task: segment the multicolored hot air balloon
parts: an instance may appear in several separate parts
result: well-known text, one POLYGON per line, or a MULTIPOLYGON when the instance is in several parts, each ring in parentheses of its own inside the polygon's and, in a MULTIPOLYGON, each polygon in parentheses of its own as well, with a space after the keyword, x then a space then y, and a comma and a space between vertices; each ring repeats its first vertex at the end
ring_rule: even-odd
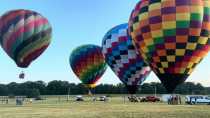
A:
POLYGON ((80 46, 73 50, 70 57, 70 65, 73 71, 82 82, 85 86, 89 88, 89 90, 95 87, 96 85, 96 83, 104 73, 107 67, 105 61, 104 56, 103 56, 101 47, 94 45, 90 45, 84 45, 80 46))
POLYGON ((0 43, 5 52, 9 55, 8 56, 12 58, 18 67, 23 68, 27 68, 30 64, 33 61, 37 58, 43 53, 50 43, 51 39, 51 35, 52 29, 47 19, 38 13, 33 11, 27 10, 14 10, 6 13, 2 16, 0 18, 0 43))
POLYGON ((168 92, 173 92, 176 86, 184 82, 187 78, 193 71, 196 66, 210 50, 210 1, 208 0, 145 0, 141 0, 136 6, 134 10, 131 15, 129 23, 129 32, 138 51, 147 63, 148 63, 164 85, 168 92))
POLYGON ((127 30, 128 28, 128 24, 122 24, 113 28, 107 32, 103 39, 102 46, 102 51, 105 56, 105 59, 108 64, 114 72, 125 85, 128 90, 129 94, 135 94, 138 89, 140 84, 144 81, 151 71, 150 67, 146 64, 140 56, 140 55, 136 53, 135 47, 133 46, 131 38, 128 34, 127 30))

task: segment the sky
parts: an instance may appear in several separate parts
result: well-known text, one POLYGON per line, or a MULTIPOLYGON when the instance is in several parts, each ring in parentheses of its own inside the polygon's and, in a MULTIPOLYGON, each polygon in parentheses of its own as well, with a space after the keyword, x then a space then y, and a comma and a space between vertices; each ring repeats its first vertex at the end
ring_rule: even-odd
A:
MULTIPOLYGON (((139 0, 27 0, 23 1, 19 0, 1 0, 0 15, 2 15, 6 12, 10 10, 19 9, 27 9, 36 11, 40 13, 48 19, 52 26, 53 30, 53 36, 52 41, 48 49, 36 60, 26 69, 22 69, 18 68, 14 62, 10 59, 2 49, 0 49, 0 83, 7 83, 15 81, 19 83, 27 81, 35 81, 42 80, 46 82, 53 80, 62 80, 77 83, 81 82, 74 74, 70 67, 69 62, 69 57, 72 50, 78 46, 85 44, 95 44, 101 46, 102 39, 106 32, 110 29, 115 26, 123 23, 127 23, 131 12, 135 5, 139 0), (23 80, 21 80, 17 77, 22 70, 26 73, 26 78, 23 80)), ((210 86, 210 53, 196 68, 187 81, 198 83, 201 83, 205 86, 210 86)), ((106 72, 102 77, 99 82, 100 83, 116 84, 120 82, 116 75, 108 68, 106 72)), ((151 73, 145 82, 160 82, 154 73, 151 73)))

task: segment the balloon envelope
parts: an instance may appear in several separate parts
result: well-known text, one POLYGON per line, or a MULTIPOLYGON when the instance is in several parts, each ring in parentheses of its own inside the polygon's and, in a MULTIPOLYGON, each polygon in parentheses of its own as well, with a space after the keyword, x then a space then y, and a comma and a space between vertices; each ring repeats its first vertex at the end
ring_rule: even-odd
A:
POLYGON ((128 24, 123 24, 115 27, 111 29, 111 30, 107 32, 103 39, 102 45, 103 51, 102 51, 105 56, 105 59, 108 64, 114 72, 125 85, 128 90, 129 94, 135 94, 138 89, 140 84, 144 81, 150 72, 151 71, 149 67, 146 63, 144 63, 142 58, 137 54, 135 49, 132 43, 131 37, 129 36, 127 31, 128 27, 128 24))
POLYGON ((43 53, 50 43, 51 39, 51 33, 52 29, 50 24, 49 24, 48 20, 38 13, 33 11, 27 10, 14 10, 6 13, 2 16, 0 18, 0 43, 5 52, 14 60, 18 67, 25 68, 29 66, 31 62, 37 58, 43 53))
POLYGON ((94 88, 96 85, 96 83, 104 73, 107 67, 105 61, 104 56, 103 56, 101 47, 94 45, 82 45, 73 50, 70 57, 70 65, 73 71, 82 82, 84 84, 89 88, 94 88))
POLYGON ((210 42, 209 38, 210 30, 210 1, 208 0, 148 0, 141 0, 136 6, 134 10, 131 15, 129 23, 129 32, 133 40, 138 51, 144 59, 150 66, 162 82, 166 88, 168 92, 173 92, 177 85, 183 83, 192 72, 196 66, 203 58, 207 54, 210 49, 210 42))

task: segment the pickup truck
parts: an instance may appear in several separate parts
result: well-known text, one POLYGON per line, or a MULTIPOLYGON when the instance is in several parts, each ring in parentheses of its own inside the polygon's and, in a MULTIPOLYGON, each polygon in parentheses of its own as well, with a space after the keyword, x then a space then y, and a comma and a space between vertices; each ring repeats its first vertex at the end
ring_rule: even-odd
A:
POLYGON ((186 96, 185 99, 186 104, 192 104, 190 105, 195 104, 209 104, 210 106, 210 97, 206 96, 186 96))
POLYGON ((160 100, 160 98, 153 96, 148 96, 141 98, 141 100, 139 101, 144 102, 159 102, 160 100))

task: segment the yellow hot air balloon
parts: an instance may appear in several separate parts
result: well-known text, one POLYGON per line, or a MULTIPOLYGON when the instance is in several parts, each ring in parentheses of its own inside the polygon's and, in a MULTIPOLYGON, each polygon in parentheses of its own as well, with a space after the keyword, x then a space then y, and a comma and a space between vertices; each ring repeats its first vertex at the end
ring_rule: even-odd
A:
POLYGON ((136 6, 131 15, 129 22, 129 32, 138 51, 147 63, 148 63, 164 85, 168 92, 173 92, 176 86, 184 82, 187 78, 193 71, 197 64, 206 56, 210 49, 210 39, 209 41, 210 33, 210 0, 141 0, 136 6))

